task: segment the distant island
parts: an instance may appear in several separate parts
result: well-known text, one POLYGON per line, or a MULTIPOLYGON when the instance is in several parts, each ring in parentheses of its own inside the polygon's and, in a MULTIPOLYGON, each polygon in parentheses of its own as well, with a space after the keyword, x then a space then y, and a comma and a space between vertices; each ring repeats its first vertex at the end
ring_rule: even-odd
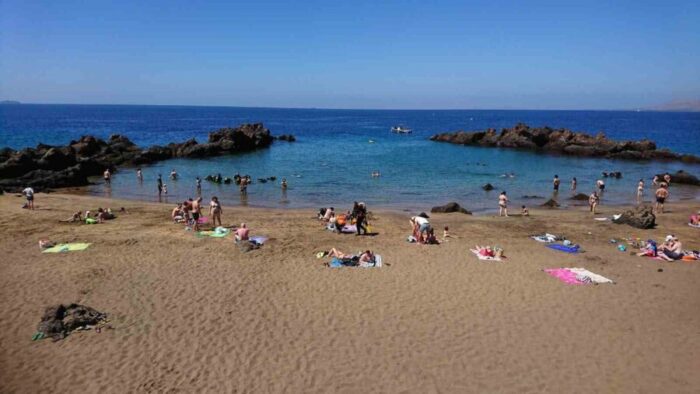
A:
POLYGON ((0 100, 0 105, 17 105, 21 104, 21 102, 12 100, 2 100, 1 102, 0 100))
POLYGON ((646 110, 654 111, 682 112, 700 112, 700 100, 676 100, 670 102, 651 107, 646 110))

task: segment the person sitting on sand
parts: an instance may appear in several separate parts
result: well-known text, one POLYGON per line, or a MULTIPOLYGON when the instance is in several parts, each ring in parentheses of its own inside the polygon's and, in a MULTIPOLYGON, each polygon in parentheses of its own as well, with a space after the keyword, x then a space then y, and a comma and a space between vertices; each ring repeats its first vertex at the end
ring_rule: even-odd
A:
POLYGON ((373 263, 374 261, 375 256, 374 255, 370 250, 367 250, 361 254, 359 258, 359 264, 365 263, 366 264, 373 263))
POLYGON ((499 216, 503 216, 508 217, 507 207, 508 199, 505 191, 503 191, 499 196, 499 216))
POLYGON ((589 202, 590 212, 595 215, 597 206, 599 205, 600 199, 597 192, 593 191, 591 195, 589 197, 589 202))
POLYGON ((665 260, 670 261, 680 260, 683 256, 681 243, 678 238, 673 235, 668 235, 665 240, 666 241, 659 249, 658 256, 665 260))
POLYGON ((448 238, 452 238, 452 236, 449 232, 449 227, 447 226, 444 227, 443 236, 443 240, 446 240, 448 238))
POLYGON ((223 212, 221 204, 216 196, 212 196, 210 203, 210 215, 212 219, 212 226, 217 227, 217 219, 220 227, 222 226, 221 217, 222 212, 223 212))
POLYGON ((434 229, 430 228, 426 234, 425 239, 423 243, 426 244, 432 244, 439 245, 440 243, 434 233, 434 229))
POLYGON ((176 207, 172 210, 171 215, 171 217, 175 223, 180 223, 184 221, 185 217, 183 210, 183 205, 182 203, 178 203, 176 207))
POLYGON ((695 226, 700 226, 700 211, 697 212, 697 213, 690 216, 689 220, 689 224, 695 226))
POLYGON ((322 221, 326 222, 327 224, 330 220, 331 216, 335 215, 334 208, 335 207, 331 207, 327 209, 326 210, 322 217, 322 221))
POLYGON ((659 214, 663 213, 664 207, 665 202, 669 195, 669 191, 668 191, 666 183, 662 182, 657 190, 655 194, 656 199, 655 210, 655 214, 659 214))
POLYGON ((240 227, 236 230, 234 234, 235 240, 237 242, 248 241, 249 239, 249 230, 247 227, 246 223, 242 223, 240 227))
POLYGON ((522 205, 521 210, 521 216, 529 216, 529 212, 528 208, 524 205, 522 205))
POLYGON ((656 257, 658 251, 656 242, 650 239, 649 238, 643 248, 641 248, 639 253, 637 253, 637 256, 642 257, 642 256, 651 257, 656 257))

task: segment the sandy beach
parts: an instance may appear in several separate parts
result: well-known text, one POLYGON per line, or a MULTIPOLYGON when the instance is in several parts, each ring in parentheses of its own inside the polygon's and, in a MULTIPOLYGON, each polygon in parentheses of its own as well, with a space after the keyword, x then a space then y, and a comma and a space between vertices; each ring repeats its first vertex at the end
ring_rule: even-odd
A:
MULTIPOLYGON (((242 253, 231 238, 199 238, 169 220, 171 206, 55 193, 36 195, 37 211, 20 209, 23 199, 10 195, 0 196, 0 316, 0 393, 70 392, 367 392, 582 392, 698 392, 700 377, 700 263, 667 263, 618 251, 608 240, 627 237, 662 240, 666 234, 677 234, 686 249, 700 249, 700 231, 686 225, 689 213, 700 209, 698 202, 673 203, 657 220, 657 229, 645 230, 593 220, 586 207, 563 210, 531 210, 532 217, 469 216, 455 213, 430 215, 436 230, 448 225, 456 237, 438 246, 408 244, 410 213, 373 211, 372 227, 380 234, 368 238, 325 232, 310 210, 224 208, 224 225, 247 222, 253 234, 271 237, 261 249, 242 253), (31 341, 45 306, 74 301, 109 313, 113 330, 77 332, 60 341, 31 341), (333 247, 350 253, 369 248, 383 255, 384 268, 326 268, 314 253, 333 247), (581 267, 615 280, 616 284, 569 286, 543 273, 542 268, 581 267), (60 223, 75 211, 100 207, 128 210, 116 219, 97 225, 60 223), (527 236, 546 232, 563 235, 580 244, 586 253, 571 255, 546 248, 527 236), (92 243, 86 251, 42 255, 39 240, 92 243), (476 244, 502 246, 508 259, 501 262, 480 262, 468 249, 476 244)), ((620 212, 622 208, 601 206, 599 218, 620 212)))

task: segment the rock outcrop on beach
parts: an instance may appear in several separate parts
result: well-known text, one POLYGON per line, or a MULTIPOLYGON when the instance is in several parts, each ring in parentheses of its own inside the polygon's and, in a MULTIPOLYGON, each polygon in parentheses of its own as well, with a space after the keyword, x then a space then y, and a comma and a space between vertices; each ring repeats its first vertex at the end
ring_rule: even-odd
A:
POLYGON ((550 199, 541 205, 542 207, 551 208, 556 208, 560 207, 560 205, 557 201, 553 199, 550 199))
POLYGON ((471 215, 472 213, 455 202, 451 202, 441 206, 436 206, 431 209, 431 213, 452 213, 457 212, 465 214, 471 215))
POLYGON ((651 206, 642 206, 633 210, 629 210, 620 215, 617 219, 613 219, 613 222, 617 224, 626 224, 639 229, 651 229, 655 227, 655 215, 651 206))
POLYGON ((106 319, 107 315, 92 308, 87 306, 76 304, 72 304, 65 306, 61 304, 47 307, 37 327, 37 333, 44 337, 49 337, 55 340, 61 339, 78 329, 83 329, 98 325, 106 319))
MULTIPOLYGON (((671 175, 671 184, 680 184, 689 185, 700 186, 700 179, 697 177, 682 170, 680 170, 675 173, 671 175)), ((665 174, 657 174, 657 176, 660 181, 663 181, 665 174)))
POLYGON ((483 190, 488 191, 494 190, 495 187, 492 184, 488 183, 481 187, 483 190))
POLYGON ((602 132, 595 136, 562 128, 556 129, 549 127, 542 127, 532 128, 524 124, 520 123, 511 128, 504 128, 500 132, 495 129, 471 132, 460 131, 433 135, 430 140, 440 142, 446 142, 456 144, 488 147, 515 148, 566 155, 588 157, 601 157, 613 159, 638 160, 655 160, 680 161, 688 163, 700 163, 700 157, 686 154, 678 154, 665 149, 657 149, 656 144, 651 140, 631 141, 616 141, 608 139, 602 132))
POLYGON ((52 146, 40 144, 35 148, 28 148, 17 151, 7 148, 0 149, 0 189, 16 192, 28 186, 40 191, 56 188, 88 185, 88 177, 100 175, 107 169, 114 171, 120 166, 135 166, 175 158, 200 158, 239 153, 269 147, 274 139, 262 124, 244 124, 236 128, 223 128, 210 133, 206 143, 198 143, 194 138, 181 143, 172 143, 165 146, 155 146, 145 149, 138 147, 126 137, 121 135, 112 135, 107 141, 91 136, 85 136, 64 146, 52 146))
POLYGON ((584 193, 577 193, 577 194, 569 198, 570 200, 579 201, 588 201, 589 199, 589 195, 587 195, 584 193))

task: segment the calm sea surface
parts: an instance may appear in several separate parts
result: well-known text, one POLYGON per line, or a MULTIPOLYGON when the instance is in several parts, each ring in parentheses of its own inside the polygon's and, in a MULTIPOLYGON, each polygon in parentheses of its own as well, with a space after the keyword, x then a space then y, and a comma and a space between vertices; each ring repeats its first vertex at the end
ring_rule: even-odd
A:
MULTIPOLYGON (((497 206, 498 192, 506 190, 514 204, 535 206, 551 196, 551 179, 557 173, 564 182, 558 198, 565 204, 570 194, 568 184, 572 177, 578 177, 580 192, 589 193, 602 171, 623 171, 623 179, 608 179, 603 202, 611 204, 634 203, 637 180, 643 178, 650 184, 652 173, 684 169, 700 176, 700 166, 677 163, 645 163, 551 156, 522 151, 458 146, 428 141, 429 135, 447 131, 510 127, 519 122, 535 126, 563 127, 593 133, 602 131, 614 139, 652 139, 660 146, 679 152, 699 154, 700 150, 700 113, 592 111, 398 110, 331 110, 165 106, 57 105, 0 105, 0 145, 19 149, 40 143, 63 144, 87 134, 105 138, 114 133, 123 134, 142 147, 195 138, 201 142, 206 141, 207 133, 218 128, 250 122, 263 122, 275 135, 292 133, 298 138, 296 143, 277 142, 269 149, 239 155, 199 160, 176 159, 143 168, 145 179, 143 185, 137 182, 134 169, 123 169, 114 175, 112 187, 107 189, 97 178, 89 193, 124 198, 157 201, 156 176, 161 172, 165 179, 173 167, 181 175, 178 181, 166 180, 169 194, 163 200, 175 202, 195 195, 195 177, 215 173, 230 177, 237 172, 251 175, 253 179, 276 176, 278 181, 250 185, 247 198, 242 200, 235 185, 217 185, 203 182, 203 198, 218 195, 225 204, 276 207, 317 207, 331 205, 344 207, 353 201, 365 201, 372 207, 421 210, 450 201, 456 201, 475 211, 489 211, 497 206), (415 130, 412 135, 396 135, 389 132, 393 125, 404 125, 415 130), (280 189, 279 182, 285 176, 290 186, 285 193, 280 189), (486 193, 479 187, 488 182, 497 189, 486 193), (381 171, 381 178, 371 178, 372 171, 381 171), (515 177, 503 178, 504 173, 515 173, 515 177), (542 197, 527 200, 525 195, 542 197)), ((672 189, 672 200, 700 198, 700 188, 676 187, 672 189)))

